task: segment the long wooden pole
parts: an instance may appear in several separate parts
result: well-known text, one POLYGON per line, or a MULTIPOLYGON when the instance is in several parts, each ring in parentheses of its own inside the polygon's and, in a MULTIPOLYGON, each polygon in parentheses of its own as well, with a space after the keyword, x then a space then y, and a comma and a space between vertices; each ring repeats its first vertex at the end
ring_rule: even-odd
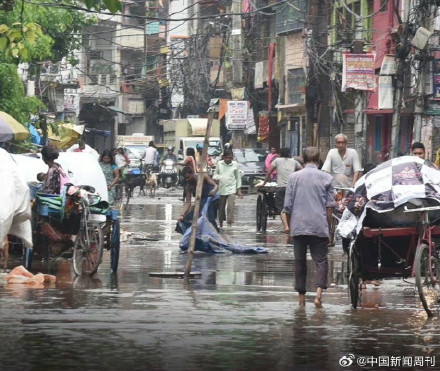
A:
POLYGON ((187 261, 184 274, 185 279, 189 279, 190 276, 195 247, 197 228, 197 224, 199 216, 201 200, 205 171, 207 163, 207 154, 209 143, 209 139, 211 130, 212 122, 214 118, 215 110, 211 107, 208 117, 208 121, 207 126, 201 158, 199 162, 197 171, 198 173, 198 179, 197 183, 194 210, 194 214, 191 228, 192 228, 191 232, 190 243, 187 251, 188 255, 187 261))

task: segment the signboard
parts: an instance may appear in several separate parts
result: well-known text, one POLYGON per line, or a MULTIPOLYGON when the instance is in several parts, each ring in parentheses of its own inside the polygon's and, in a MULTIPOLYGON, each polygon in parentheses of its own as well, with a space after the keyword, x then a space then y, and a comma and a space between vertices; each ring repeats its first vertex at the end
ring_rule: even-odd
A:
POLYGON ((246 129, 248 120, 248 101, 228 101, 227 119, 226 124, 228 130, 242 130, 246 129))
POLYGON ((158 21, 155 21, 147 23, 146 28, 146 33, 147 35, 158 34, 160 30, 160 25, 158 21))
POLYGON ((433 99, 436 100, 440 100, 440 59, 434 59, 433 64, 433 99))
POLYGON ((78 112, 79 108, 79 96, 77 92, 77 89, 64 89, 64 104, 63 102, 64 111, 71 112, 78 112))
POLYGON ((375 53, 357 54, 351 54, 345 53, 343 56, 343 64, 342 87, 343 93, 347 89, 370 91, 374 91, 376 86, 375 65, 375 53))
POLYGON ((147 145, 149 142, 154 140, 154 136, 139 136, 133 135, 131 136, 127 135, 117 136, 117 141, 118 145, 133 145, 138 144, 147 145))
POLYGON ((247 126, 245 132, 245 134, 249 135, 250 134, 257 134, 255 123, 254 114, 253 110, 250 106, 250 102, 249 104, 247 126))
POLYGON ((392 76, 379 76, 379 91, 378 108, 381 109, 393 109, 393 89, 392 76))
POLYGON ((385 55, 382 62, 380 73, 380 75, 395 75, 396 73, 396 65, 395 56, 391 55, 385 55))

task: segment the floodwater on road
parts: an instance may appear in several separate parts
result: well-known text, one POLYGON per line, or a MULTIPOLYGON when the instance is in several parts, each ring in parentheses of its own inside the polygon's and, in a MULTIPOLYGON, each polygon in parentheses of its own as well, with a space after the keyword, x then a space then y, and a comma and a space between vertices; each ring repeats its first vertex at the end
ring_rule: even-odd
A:
POLYGON ((248 195, 238 203, 234 228, 225 232, 232 241, 266 247, 269 254, 260 255, 210 254, 196 253, 193 263, 193 271, 201 271, 201 278, 192 280, 186 285, 183 279, 150 277, 150 272, 183 272, 187 254, 181 254, 178 247, 180 235, 173 231, 183 203, 174 196, 151 200, 144 198, 136 198, 122 218, 123 241, 118 274, 113 276, 109 274, 109 252, 104 252, 104 261, 95 277, 74 277, 70 261, 53 261, 35 265, 34 270, 55 273, 58 281, 54 286, 32 287, 0 284, 0 370, 165 370, 169 371, 190 370, 352 370, 373 369, 440 370, 440 318, 428 319, 420 304, 411 280, 384 280, 379 287, 368 286, 362 297, 362 308, 353 311, 349 305, 346 280, 346 262, 339 245, 331 250, 329 265, 329 288, 324 295, 324 308, 316 309, 313 304, 314 266, 309 262, 307 306, 301 310, 293 287, 294 265, 293 247, 281 230, 280 219, 269 220, 267 233, 255 233, 255 195, 248 195))

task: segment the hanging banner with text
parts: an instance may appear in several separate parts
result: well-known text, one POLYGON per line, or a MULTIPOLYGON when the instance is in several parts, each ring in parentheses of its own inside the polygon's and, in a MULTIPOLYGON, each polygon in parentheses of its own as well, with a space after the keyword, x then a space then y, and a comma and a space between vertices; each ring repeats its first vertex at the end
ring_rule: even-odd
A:
POLYGON ((378 108, 381 109, 393 109, 393 85, 392 76, 379 76, 379 91, 378 108))
POLYGON ((432 99, 435 100, 440 100, 440 59, 434 59, 433 64, 433 95, 432 99))
POLYGON ((351 54, 347 53, 343 55, 343 62, 342 89, 343 93, 348 89, 370 91, 374 91, 376 86, 375 63, 375 53, 357 54, 351 54))
POLYGON ((247 126, 248 120, 248 101, 228 101, 228 106, 226 122, 226 126, 228 130, 245 130, 247 126))

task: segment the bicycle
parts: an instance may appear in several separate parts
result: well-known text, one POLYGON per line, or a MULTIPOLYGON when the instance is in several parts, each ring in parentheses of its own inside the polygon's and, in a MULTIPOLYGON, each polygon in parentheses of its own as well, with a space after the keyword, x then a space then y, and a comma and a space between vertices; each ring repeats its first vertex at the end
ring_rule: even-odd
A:
POLYGON ((74 242, 73 251, 73 266, 75 274, 78 275, 84 274, 91 275, 95 273, 102 261, 104 242, 103 232, 100 225, 95 222, 89 222, 89 217, 90 211, 89 206, 85 204, 84 200, 80 200, 80 207, 82 211, 81 215, 80 228, 74 242))

